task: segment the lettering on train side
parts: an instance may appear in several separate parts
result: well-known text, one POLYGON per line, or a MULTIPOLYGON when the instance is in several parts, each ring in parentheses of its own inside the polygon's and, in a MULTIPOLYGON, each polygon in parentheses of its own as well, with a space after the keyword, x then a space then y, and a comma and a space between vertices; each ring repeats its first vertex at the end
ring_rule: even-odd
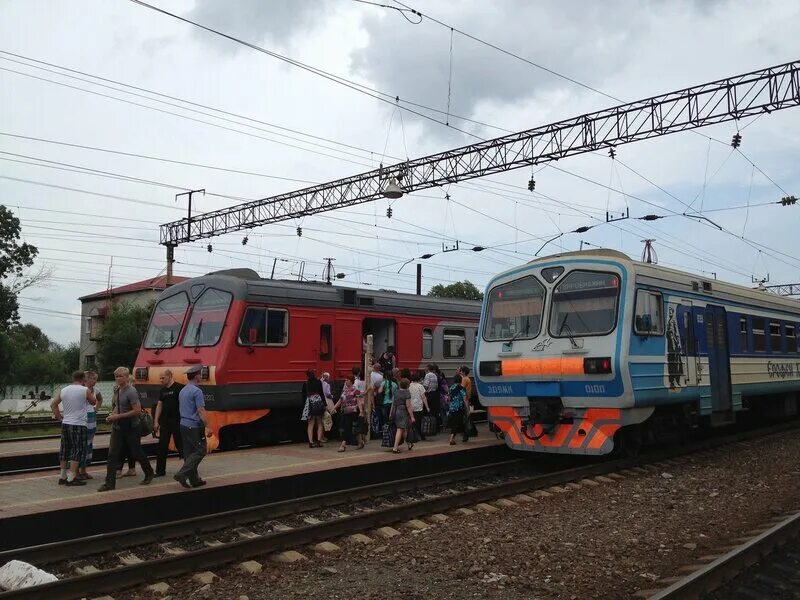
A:
POLYGON ((513 394, 513 387, 509 385, 489 385, 487 389, 487 393, 491 395, 513 394))
POLYGON ((800 365, 797 366, 793 363, 774 363, 770 360, 767 364, 767 371, 770 378, 794 378, 796 373, 800 372, 800 365))
POLYGON ((588 394, 605 394, 606 390, 605 386, 601 384, 592 384, 588 385, 585 385, 585 392, 588 394))

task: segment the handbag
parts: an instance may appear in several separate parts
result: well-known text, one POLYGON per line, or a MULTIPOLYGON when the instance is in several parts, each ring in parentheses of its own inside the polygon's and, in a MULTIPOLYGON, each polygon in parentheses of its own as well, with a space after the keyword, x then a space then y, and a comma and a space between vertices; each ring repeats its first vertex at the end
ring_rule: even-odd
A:
POLYGON ((323 416, 323 428, 326 433, 331 430, 333 426, 333 421, 332 417, 330 413, 326 411, 323 416))
POLYGON ((326 410, 326 404, 320 395, 315 394, 308 396, 309 406, 309 410, 310 416, 317 417, 322 417, 326 410))
POLYGON ((438 429, 437 424, 437 420, 435 416, 430 415, 426 415, 421 417, 421 422, 420 426, 422 433, 426 436, 432 436, 436 434, 438 429))
POLYGON ((419 441, 419 435, 416 428, 416 425, 409 422, 409 426, 407 430, 406 437, 406 443, 410 444, 414 444, 419 441))
POLYGON ((154 428, 154 423, 152 415, 147 411, 143 410, 139 417, 139 429, 140 437, 144 437, 151 434, 154 428))
POLYGON ((382 435, 382 441, 381 446, 390 448, 394 446, 394 442, 396 431, 396 426, 392 423, 388 423, 384 425, 382 435))

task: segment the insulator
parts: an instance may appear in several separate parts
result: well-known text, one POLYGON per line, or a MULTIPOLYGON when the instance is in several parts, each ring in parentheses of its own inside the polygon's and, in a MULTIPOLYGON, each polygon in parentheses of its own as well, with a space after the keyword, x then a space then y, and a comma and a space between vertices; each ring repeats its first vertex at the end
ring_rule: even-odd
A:
POLYGON ((393 209, 390 207, 389 206, 386 210, 386 214, 387 218, 392 218, 393 213, 393 209))
POLYGON ((535 190, 536 184, 535 180, 532 176, 528 183, 528 190, 532 192, 535 190))
POLYGON ((210 254, 211 253, 213 249, 211 244, 208 244, 207 246, 207 250, 210 254))
POLYGON ((297 227, 296 232, 298 237, 302 237, 302 227, 297 227))
POLYGON ((612 160, 613 159, 616 157, 616 152, 614 147, 611 147, 609 150, 609 156, 612 160))
POLYGON ((241 242, 243 246, 247 245, 248 241, 248 236, 245 236, 242 240, 242 242, 241 242))
POLYGON ((738 148, 741 144, 742 137, 740 133, 737 132, 737 133, 733 135, 731 145, 734 148, 738 148))

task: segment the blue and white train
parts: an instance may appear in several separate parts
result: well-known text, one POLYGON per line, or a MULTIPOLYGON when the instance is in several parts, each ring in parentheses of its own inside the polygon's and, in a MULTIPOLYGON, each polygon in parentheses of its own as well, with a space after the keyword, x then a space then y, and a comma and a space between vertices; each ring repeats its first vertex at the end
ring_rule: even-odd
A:
POLYGON ((556 254, 498 274, 488 285, 483 303, 475 359, 475 376, 481 403, 487 408, 490 421, 502 432, 508 445, 514 449, 567 454, 608 454, 617 447, 697 426, 718 426, 734 422, 742 411, 761 417, 778 418, 796 416, 800 385, 800 302, 758 290, 713 280, 656 265, 638 262, 613 249, 556 254))

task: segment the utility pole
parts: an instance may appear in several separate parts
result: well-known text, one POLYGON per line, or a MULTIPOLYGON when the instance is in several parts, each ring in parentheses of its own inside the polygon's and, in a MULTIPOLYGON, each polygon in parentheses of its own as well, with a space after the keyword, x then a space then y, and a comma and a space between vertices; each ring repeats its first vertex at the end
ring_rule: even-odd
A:
POLYGON ((416 269, 416 295, 421 295, 422 283, 422 264, 417 262, 416 269))
MULTIPOLYGON (((175 197, 176 203, 181 196, 188 196, 187 227, 187 231, 191 234, 192 210, 192 196, 196 193, 201 193, 205 196, 206 190, 204 189, 198 189, 176 194, 175 197)), ((166 244, 167 252, 166 286, 171 286, 173 277, 174 250, 177 244, 166 244)))
POLYGON ((326 264, 323 274, 323 278, 329 286, 332 284, 332 280, 335 275, 332 262, 336 259, 332 258, 325 258, 326 264))

